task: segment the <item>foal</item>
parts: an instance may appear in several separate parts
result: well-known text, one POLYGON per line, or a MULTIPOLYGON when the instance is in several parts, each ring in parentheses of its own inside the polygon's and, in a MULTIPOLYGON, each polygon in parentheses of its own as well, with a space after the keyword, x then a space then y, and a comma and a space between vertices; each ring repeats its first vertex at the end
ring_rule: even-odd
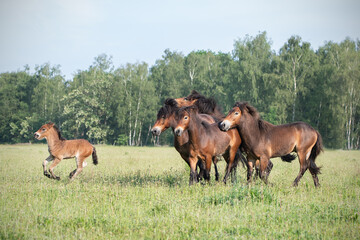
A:
POLYGON ((226 173, 223 180, 225 184, 229 174, 235 164, 235 157, 238 149, 241 143, 241 139, 237 130, 234 129, 227 132, 223 132, 218 128, 217 124, 210 124, 202 120, 199 116, 197 107, 193 106, 182 108, 176 113, 176 121, 177 125, 174 131, 177 136, 181 136, 187 130, 189 137, 189 161, 191 170, 190 175, 190 184, 197 180, 196 165, 198 158, 205 162, 205 174, 204 178, 209 181, 210 175, 211 162, 217 157, 221 155, 223 156, 227 163, 226 173))
POLYGON ((97 166, 98 162, 95 147, 91 145, 88 141, 83 139, 73 140, 67 140, 62 137, 60 132, 58 128, 53 123, 49 122, 49 123, 43 125, 38 131, 34 133, 34 137, 39 140, 46 139, 48 144, 48 149, 50 154, 43 163, 43 167, 44 175, 48 177, 53 179, 60 180, 60 178, 54 174, 53 170, 56 166, 62 159, 66 159, 75 157, 77 166, 75 170, 71 172, 69 176, 72 181, 82 170, 87 164, 84 160, 92 154, 93 164, 97 166), (49 168, 49 173, 46 168, 47 163, 53 161, 49 168))

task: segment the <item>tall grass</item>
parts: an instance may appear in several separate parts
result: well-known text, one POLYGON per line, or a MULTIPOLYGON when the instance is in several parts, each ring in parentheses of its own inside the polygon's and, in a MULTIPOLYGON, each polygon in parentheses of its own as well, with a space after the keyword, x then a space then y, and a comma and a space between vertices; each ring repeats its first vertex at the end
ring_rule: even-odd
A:
MULTIPOLYGON (((258 180, 248 187, 245 182, 245 170, 239 166, 237 183, 225 185, 214 181, 214 171, 210 184, 188 186, 189 169, 173 148, 149 148, 96 146, 100 165, 94 166, 88 158, 88 165, 77 179, 70 183, 67 176, 75 167, 75 160, 63 160, 55 169, 55 173, 61 177, 60 181, 51 180, 42 175, 42 162, 48 154, 46 145, 0 145, 0 209, 1 213, 0 226, 0 239, 201 239, 205 238, 216 239, 356 239, 360 238, 360 151, 327 150, 318 157, 317 162, 322 168, 323 173, 319 177, 321 188, 315 189, 310 173, 306 172, 297 189, 290 186, 298 173, 299 165, 296 161, 290 164, 274 159, 274 167, 269 179, 270 185, 265 185, 258 180)), ((225 162, 219 162, 219 170, 223 177, 225 162)))

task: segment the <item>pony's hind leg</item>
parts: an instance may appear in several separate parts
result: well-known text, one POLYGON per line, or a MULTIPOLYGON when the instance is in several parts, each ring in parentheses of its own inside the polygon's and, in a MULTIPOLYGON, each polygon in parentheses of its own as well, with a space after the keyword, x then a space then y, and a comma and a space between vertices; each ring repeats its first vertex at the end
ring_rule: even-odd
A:
POLYGON ((56 176, 53 171, 53 169, 58 165, 56 164, 60 163, 61 159, 57 158, 56 157, 51 165, 50 164, 49 170, 51 177, 52 178, 58 180, 60 180, 60 177, 56 176))
POLYGON ((315 187, 319 187, 320 186, 319 181, 317 174, 320 174, 320 167, 317 167, 316 163, 315 165, 315 158, 314 160, 312 156, 310 156, 309 161, 309 170, 312 176, 314 183, 315 187))
POLYGON ((306 154, 304 153, 299 151, 298 153, 298 157, 300 165, 300 169, 298 175, 295 179, 293 183, 294 188, 295 187, 298 186, 298 183, 308 168, 309 167, 308 156, 310 154, 306 154))
POLYGON ((317 168, 315 164, 315 166, 316 168, 311 167, 312 163, 311 161, 310 165, 309 170, 312 176, 314 183, 315 187, 319 187, 320 186, 318 176, 317 177, 318 171, 315 169, 317 168))

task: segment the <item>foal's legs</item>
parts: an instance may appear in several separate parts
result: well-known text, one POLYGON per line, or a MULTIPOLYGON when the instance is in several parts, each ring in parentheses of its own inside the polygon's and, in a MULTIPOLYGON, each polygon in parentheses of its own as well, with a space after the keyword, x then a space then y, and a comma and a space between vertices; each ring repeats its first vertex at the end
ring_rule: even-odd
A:
POLYGON ((56 176, 53 171, 53 170, 56 166, 59 162, 60 164, 61 159, 57 158, 56 157, 51 165, 50 164, 49 170, 51 177, 52 178, 58 180, 60 180, 60 177, 56 176))
POLYGON ((46 177, 51 178, 51 176, 47 170, 46 167, 47 163, 53 161, 54 159, 52 155, 50 155, 50 156, 46 158, 43 162, 42 167, 43 165, 43 172, 46 177))
POLYGON ((85 159, 85 157, 79 157, 81 156, 77 157, 76 156, 77 169, 76 169, 70 173, 69 178, 70 176, 70 180, 73 180, 83 169, 83 163, 85 159))

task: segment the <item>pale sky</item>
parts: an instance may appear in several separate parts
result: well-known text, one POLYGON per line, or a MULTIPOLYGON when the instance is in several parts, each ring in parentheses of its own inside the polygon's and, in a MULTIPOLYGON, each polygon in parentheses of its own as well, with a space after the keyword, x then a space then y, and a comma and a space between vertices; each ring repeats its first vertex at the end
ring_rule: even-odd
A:
POLYGON ((161 58, 165 49, 181 52, 185 55, 194 50, 207 50, 229 52, 233 50, 234 41, 247 35, 255 37, 259 32, 266 31, 276 53, 292 35, 298 35, 305 41, 309 42, 315 51, 327 41, 342 42, 347 36, 354 40, 360 39, 360 0, 354 0, 255 0, 251 1, 233 0, 184 0, 180 1, 164 0, 141 1, 137 0, 125 1, 103 0, 0 0, 0 73, 10 71, 22 70, 27 63, 34 72, 34 67, 48 62, 52 65, 61 65, 62 74, 69 80, 77 70, 86 70, 93 62, 95 57, 103 53, 113 57, 115 68, 127 63, 146 62, 151 66, 156 60, 161 58))

